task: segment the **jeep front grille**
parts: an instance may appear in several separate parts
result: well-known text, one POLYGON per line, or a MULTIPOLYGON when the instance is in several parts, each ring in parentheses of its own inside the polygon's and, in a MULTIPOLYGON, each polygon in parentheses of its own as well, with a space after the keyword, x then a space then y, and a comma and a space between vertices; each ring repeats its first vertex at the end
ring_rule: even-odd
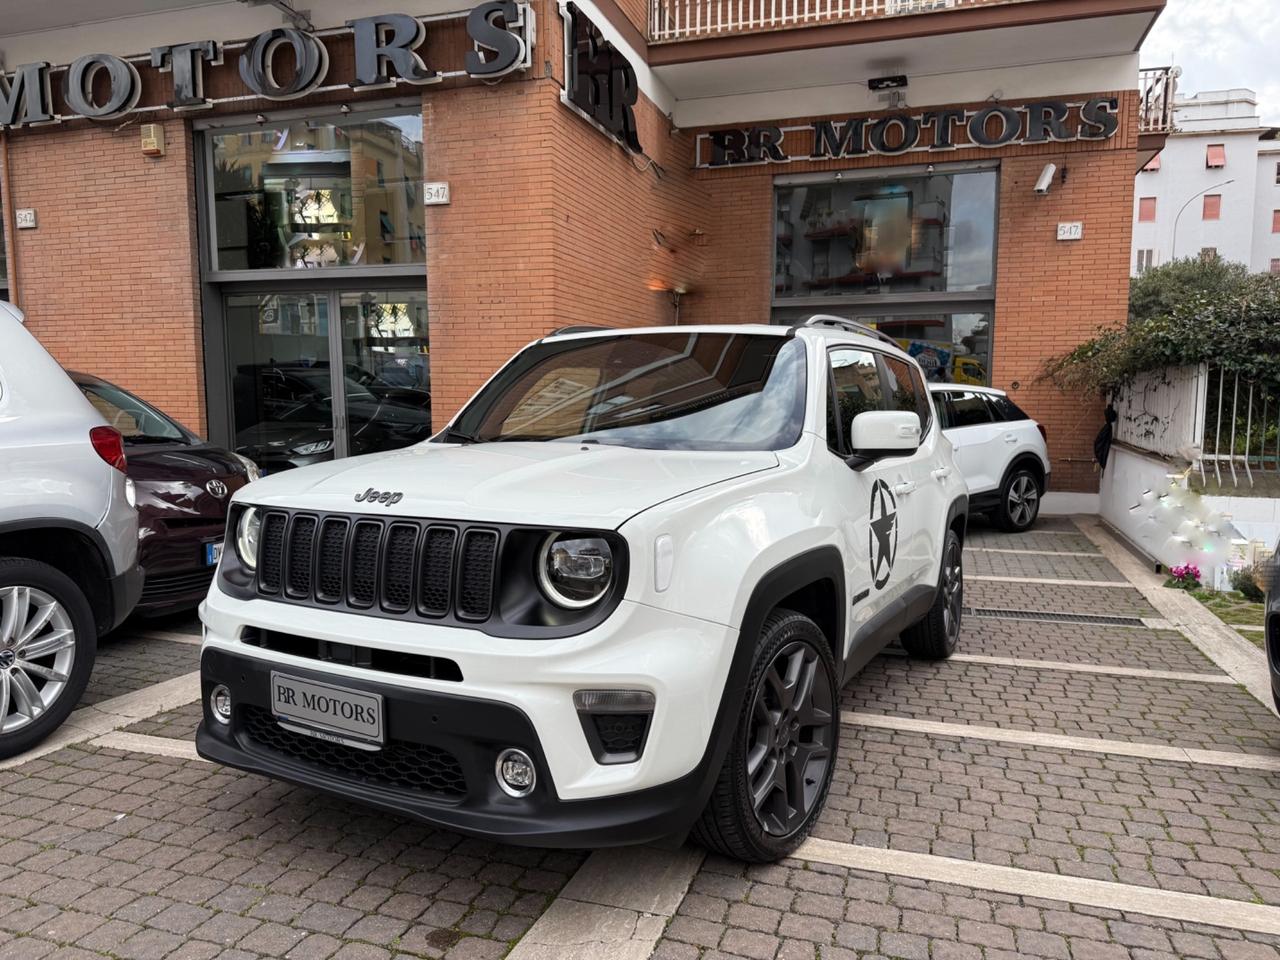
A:
POLYGON ((264 518, 257 584, 258 593, 278 600, 419 619, 457 619, 472 623, 486 622, 493 614, 499 534, 496 529, 465 524, 269 511, 264 518))

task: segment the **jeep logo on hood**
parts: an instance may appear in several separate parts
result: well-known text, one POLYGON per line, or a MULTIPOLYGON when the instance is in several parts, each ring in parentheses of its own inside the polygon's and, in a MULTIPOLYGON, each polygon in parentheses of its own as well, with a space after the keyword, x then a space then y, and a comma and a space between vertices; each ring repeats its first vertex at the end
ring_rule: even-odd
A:
POLYGON ((377 503, 385 505, 389 505, 397 503, 401 501, 403 497, 403 492, 378 491, 372 488, 368 488, 365 492, 355 495, 354 500, 357 502, 377 503))

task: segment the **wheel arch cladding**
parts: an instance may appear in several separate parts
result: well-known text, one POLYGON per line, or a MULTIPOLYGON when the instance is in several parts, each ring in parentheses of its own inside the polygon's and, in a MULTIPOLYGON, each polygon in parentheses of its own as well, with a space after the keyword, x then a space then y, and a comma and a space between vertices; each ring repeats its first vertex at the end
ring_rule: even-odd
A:
POLYGON ((946 523, 944 529, 954 531, 963 546, 966 537, 969 499, 967 495, 961 495, 954 500, 948 510, 946 523))
POLYGON ((94 616, 99 632, 110 626, 113 613, 113 600, 109 584, 110 577, 100 537, 97 532, 66 521, 34 521, 0 525, 0 556, 20 557, 43 562, 65 574, 84 592, 94 616))
MULTIPOLYGON (((838 665, 841 661, 845 624, 846 590, 843 557, 836 546, 828 544, 799 553, 772 568, 761 577, 753 588, 745 608, 728 674, 717 712, 712 737, 701 764, 702 776, 694 816, 698 815, 707 801, 723 763, 739 717, 758 637, 769 614, 789 599, 808 602, 821 601, 824 597, 834 604, 833 612, 827 617, 835 632, 829 639, 833 657, 838 665)), ((826 631, 822 621, 817 620, 819 627, 826 631)))
POLYGON ((1001 490, 1005 485, 1011 476, 1018 470, 1025 467, 1031 471, 1043 489, 1046 473, 1044 465, 1039 456, 1032 452, 1025 452, 1020 454, 1009 464, 1001 480, 1001 490))

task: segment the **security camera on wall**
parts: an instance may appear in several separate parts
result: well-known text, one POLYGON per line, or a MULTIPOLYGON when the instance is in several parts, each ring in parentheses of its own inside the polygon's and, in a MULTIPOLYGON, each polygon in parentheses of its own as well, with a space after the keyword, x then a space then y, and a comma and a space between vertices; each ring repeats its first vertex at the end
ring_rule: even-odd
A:
POLYGON ((1047 195, 1050 191, 1057 168, 1054 163, 1047 163, 1043 169, 1035 185, 1035 193, 1039 195, 1047 195))

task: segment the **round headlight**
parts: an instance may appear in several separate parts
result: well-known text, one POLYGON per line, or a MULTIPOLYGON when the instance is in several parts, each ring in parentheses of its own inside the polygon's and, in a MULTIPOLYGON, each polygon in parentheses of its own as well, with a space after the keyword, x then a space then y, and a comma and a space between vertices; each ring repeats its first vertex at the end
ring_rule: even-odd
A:
POLYGON ((608 543, 604 538, 552 532, 543 542, 537 561, 539 585, 547 598, 560 607, 571 609, 582 609, 599 601, 607 591, 613 579, 613 555, 608 543))
POLYGON ((242 563, 250 570, 255 570, 257 562, 261 524, 261 517, 256 508, 248 506, 240 516, 237 526, 235 545, 237 553, 242 563))

